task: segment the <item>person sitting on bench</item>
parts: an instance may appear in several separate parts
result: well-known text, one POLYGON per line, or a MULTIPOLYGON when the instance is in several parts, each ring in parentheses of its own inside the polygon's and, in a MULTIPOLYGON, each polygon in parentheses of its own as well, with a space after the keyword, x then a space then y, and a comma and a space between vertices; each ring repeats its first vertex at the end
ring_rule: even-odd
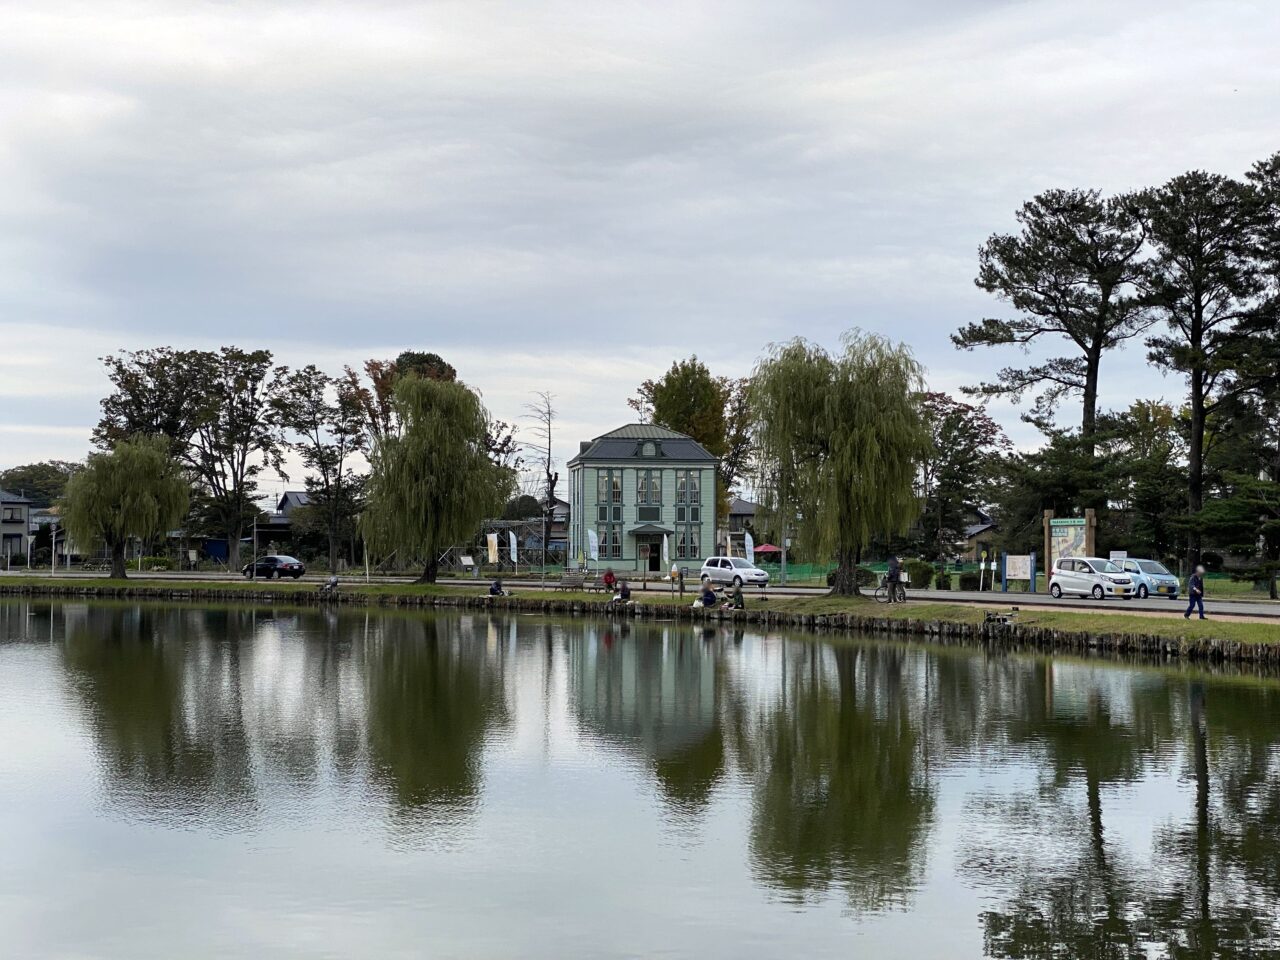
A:
POLYGON ((745 610, 745 600, 743 595, 742 586, 739 584, 734 586, 731 596, 727 598, 723 605, 724 609, 729 610, 745 610))

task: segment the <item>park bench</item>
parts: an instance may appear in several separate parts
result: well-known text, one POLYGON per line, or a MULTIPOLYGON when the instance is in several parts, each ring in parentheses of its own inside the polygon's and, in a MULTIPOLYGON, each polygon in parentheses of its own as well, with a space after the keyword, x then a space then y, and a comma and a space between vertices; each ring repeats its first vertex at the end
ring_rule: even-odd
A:
POLYGON ((560 578, 556 585, 556 590, 571 591, 579 591, 584 589, 585 578, 585 574, 581 572, 573 573, 569 572, 565 572, 560 578))

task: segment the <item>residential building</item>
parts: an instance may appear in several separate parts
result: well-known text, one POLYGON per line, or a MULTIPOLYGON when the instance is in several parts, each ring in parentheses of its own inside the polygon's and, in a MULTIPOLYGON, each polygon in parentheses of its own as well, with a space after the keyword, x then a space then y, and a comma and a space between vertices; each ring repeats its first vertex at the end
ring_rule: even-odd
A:
POLYGON ((31 501, 20 495, 0 490, 0 560, 19 555, 27 555, 31 538, 30 521, 31 501))
POLYGON ((974 562, 980 559, 982 551, 986 550, 990 555, 994 555, 993 539, 998 527, 991 516, 979 507, 970 507, 966 512, 966 524, 963 542, 958 546, 962 559, 968 562, 974 562))
POLYGON ((755 536, 756 532, 753 528, 754 521, 759 504, 734 495, 731 500, 727 520, 727 528, 724 532, 724 549, 730 556, 746 556, 745 534, 749 531, 755 536))
POLYGON ((600 565, 623 571, 664 573, 662 557, 665 538, 670 562, 693 568, 716 551, 716 458, 689 436, 651 424, 629 424, 582 444, 578 455, 569 461, 570 525, 570 556, 590 557, 590 530, 598 536, 600 565))

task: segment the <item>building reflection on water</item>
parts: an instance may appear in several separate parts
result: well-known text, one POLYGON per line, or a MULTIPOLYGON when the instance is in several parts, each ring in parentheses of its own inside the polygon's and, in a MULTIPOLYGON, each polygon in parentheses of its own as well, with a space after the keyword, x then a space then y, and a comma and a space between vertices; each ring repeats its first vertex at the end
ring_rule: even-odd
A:
POLYGON ((1280 950, 1280 680, 1163 669, 1124 669, 1093 662, 693 629, 688 625, 490 617, 117 605, 0 603, 0 635, 9 643, 50 644, 93 745, 106 807, 114 814, 179 828, 232 833, 251 829, 265 809, 286 807, 305 817, 311 797, 351 791, 392 836, 449 842, 480 816, 497 753, 553 768, 566 749, 595 751, 643 771, 675 822, 713 814, 717 797, 744 810, 743 856, 755 884, 790 904, 837 901, 853 916, 916 908, 921 889, 940 873, 981 894, 983 943, 988 956, 1260 956, 1280 950))

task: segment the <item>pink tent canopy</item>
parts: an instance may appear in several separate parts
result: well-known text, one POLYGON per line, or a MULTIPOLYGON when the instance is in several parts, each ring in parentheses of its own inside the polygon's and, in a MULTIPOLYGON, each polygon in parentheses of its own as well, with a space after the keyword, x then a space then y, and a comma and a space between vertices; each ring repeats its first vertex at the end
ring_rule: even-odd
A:
POLYGON ((754 553, 782 553, 781 548, 775 545, 766 543, 754 547, 754 553))

